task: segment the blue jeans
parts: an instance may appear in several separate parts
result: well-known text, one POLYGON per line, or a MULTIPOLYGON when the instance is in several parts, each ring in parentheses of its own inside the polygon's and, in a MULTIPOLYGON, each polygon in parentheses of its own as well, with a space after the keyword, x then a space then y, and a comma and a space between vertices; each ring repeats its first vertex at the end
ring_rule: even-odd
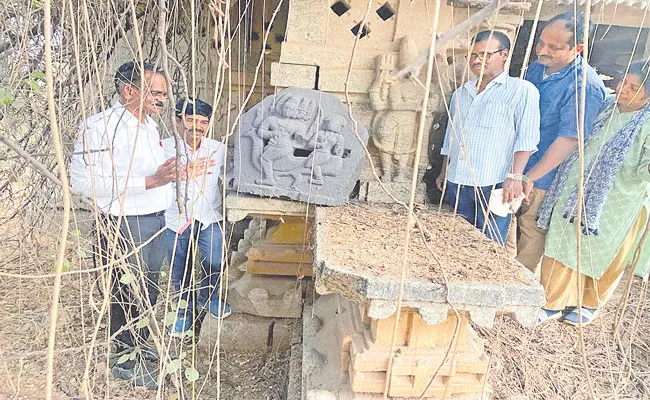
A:
MULTIPOLYGON (((465 219, 483 232, 490 239, 502 245, 506 242, 511 216, 503 217, 494 214, 488 211, 489 198, 493 186, 477 187, 455 184, 448 181, 445 194, 445 202, 454 207, 458 198, 457 213, 464 217, 465 219), (486 225, 486 216, 485 211, 489 213, 487 217, 488 222, 486 225)), ((497 184, 495 188, 501 188, 503 184, 497 184)))
POLYGON ((181 298, 187 300, 189 305, 196 305, 196 290, 194 282, 198 282, 198 306, 206 305, 211 299, 219 297, 219 283, 222 271, 221 265, 222 245, 222 233, 220 223, 210 224, 206 229, 202 230, 203 224, 196 222, 179 235, 171 229, 166 230, 170 261, 174 257, 171 263, 171 281, 175 291, 180 292, 181 298), (194 260, 194 254, 198 248, 199 254, 199 260, 202 267, 201 277, 195 277, 193 282, 192 275, 194 260))

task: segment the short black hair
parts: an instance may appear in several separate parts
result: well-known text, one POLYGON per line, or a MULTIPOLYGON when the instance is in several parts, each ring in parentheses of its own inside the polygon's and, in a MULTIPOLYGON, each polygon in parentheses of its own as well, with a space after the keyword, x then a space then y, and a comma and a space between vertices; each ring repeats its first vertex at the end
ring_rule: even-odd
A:
MULTIPOLYGON (((139 61, 134 60, 122 64, 118 69, 114 77, 114 81, 117 93, 121 93, 121 89, 124 84, 135 85, 133 86, 139 87, 141 83, 141 70, 139 61)), ((143 65, 145 71, 151 71, 159 74, 162 71, 158 69, 153 64, 144 60, 143 65)))
POLYGON ((647 95, 650 95, 650 66, 647 61, 636 61, 631 63, 628 69, 627 75, 631 74, 636 75, 640 77, 645 91, 647 95))
POLYGON ((484 30, 475 35, 471 43, 478 43, 489 39, 490 37, 496 39, 500 44, 501 50, 510 50, 511 45, 510 40, 506 34, 502 32, 494 30, 484 30))
POLYGON ((175 112, 177 117, 181 117, 183 114, 188 115, 199 115, 211 118, 213 109, 211 105, 199 99, 188 98, 186 99, 182 98, 176 102, 175 112))
MULTIPOLYGON (((574 48, 574 44, 583 44, 584 40, 584 28, 585 20, 583 12, 576 12, 570 11, 557 15, 550 20, 549 20, 548 24, 558 21, 564 21, 564 27, 572 33, 572 36, 569 41, 570 48, 574 48)), ((589 35, 592 31, 593 25, 590 22, 589 27, 589 35)))

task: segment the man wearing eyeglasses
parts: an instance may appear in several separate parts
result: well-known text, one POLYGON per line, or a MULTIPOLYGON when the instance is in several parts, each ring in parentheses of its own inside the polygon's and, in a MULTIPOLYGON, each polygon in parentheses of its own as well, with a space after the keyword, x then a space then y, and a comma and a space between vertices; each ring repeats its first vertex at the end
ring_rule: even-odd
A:
POLYGON ((111 370, 113 377, 131 381, 135 386, 158 387, 158 364, 156 351, 137 351, 145 346, 149 331, 147 320, 154 320, 150 311, 158 297, 158 278, 166 251, 164 231, 165 225, 165 210, 170 207, 173 197, 171 182, 176 176, 175 157, 166 160, 157 125, 150 116, 161 112, 167 100, 166 78, 151 64, 131 61, 120 66, 114 78, 119 100, 103 112, 92 116, 81 123, 70 168, 72 188, 94 200, 100 213, 97 229, 100 240, 100 259, 110 280, 111 297, 109 315, 110 334, 113 339, 111 370))
POLYGON ((476 77, 454 91, 449 108, 450 118, 441 152, 445 157, 441 171, 436 181, 437 186, 445 195, 445 201, 455 207, 456 211, 495 242, 504 245, 510 221, 510 214, 504 217, 488 212, 488 204, 493 189, 502 187, 504 204, 519 198, 523 190, 523 171, 531 154, 536 151, 539 140, 539 95, 534 85, 521 79, 511 77, 504 71, 510 48, 510 41, 504 33, 497 31, 481 31, 473 38, 471 51, 467 57, 470 69, 476 77))
MULTIPOLYGON (((535 273, 541 260, 545 245, 546 231, 537 226, 537 214, 546 192, 551 187, 557 167, 577 148, 578 142, 579 111, 582 103, 582 79, 583 61, 581 55, 583 49, 584 17, 582 13, 567 12, 556 16, 544 27, 536 45, 537 60, 529 66, 525 78, 536 86, 540 94, 541 121, 539 151, 531 156, 525 171, 527 177, 524 190, 527 198, 518 217, 519 235, 517 246, 517 260, 535 273)), ((588 136, 598 113, 605 100, 606 92, 605 87, 597 72, 590 65, 585 65, 587 77, 585 91, 584 134, 588 136)))

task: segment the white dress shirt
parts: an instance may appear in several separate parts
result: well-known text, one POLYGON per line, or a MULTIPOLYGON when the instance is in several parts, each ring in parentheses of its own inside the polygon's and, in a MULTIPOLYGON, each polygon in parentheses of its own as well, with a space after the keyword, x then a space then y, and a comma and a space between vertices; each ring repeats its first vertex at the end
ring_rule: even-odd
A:
MULTIPOLYGON (((216 164, 208 170, 213 173, 199 176, 186 182, 182 180, 180 189, 183 203, 185 207, 185 213, 181 214, 175 200, 165 213, 167 227, 175 232, 183 232, 192 221, 196 221, 202 224, 201 229, 205 229, 211 224, 222 220, 222 194, 219 187, 219 181, 223 174, 224 158, 227 147, 219 141, 207 138, 202 138, 200 147, 195 151, 182 140, 180 142, 181 147, 180 151, 182 163, 187 163, 202 158, 206 158, 214 160, 216 164)), ((176 155, 175 147, 176 143, 174 138, 168 138, 163 140, 166 159, 176 155)), ((174 194, 176 194, 176 183, 174 183, 174 194)))
POLYGON ((84 194, 93 199, 102 212, 117 216, 145 215, 166 210, 173 200, 172 184, 146 190, 145 177, 154 175, 158 168, 166 160, 163 145, 155 122, 149 117, 142 123, 118 101, 104 112, 89 117, 86 122, 81 122, 70 167, 71 186, 75 190, 84 194))
POLYGON ((515 152, 536 152, 539 141, 540 118, 539 93, 533 83, 517 78, 510 77, 505 70, 492 80, 481 93, 477 93, 477 78, 472 79, 454 92, 449 107, 450 117, 441 154, 448 156, 447 178, 450 182, 463 185, 484 187, 503 182, 507 174, 511 172, 515 152))

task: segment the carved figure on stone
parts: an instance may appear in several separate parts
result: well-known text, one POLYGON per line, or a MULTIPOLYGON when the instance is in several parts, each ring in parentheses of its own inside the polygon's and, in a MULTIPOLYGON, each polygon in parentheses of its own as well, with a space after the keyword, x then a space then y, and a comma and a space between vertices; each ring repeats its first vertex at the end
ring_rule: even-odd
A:
POLYGON ((235 145, 235 163, 234 188, 246 193, 283 197, 317 204, 332 205, 346 204, 363 167, 365 155, 363 147, 367 140, 367 131, 361 125, 357 125, 360 141, 354 133, 352 123, 347 115, 347 108, 334 95, 306 89, 286 89, 273 96, 269 96, 246 113, 242 118, 240 129, 235 145))
POLYGON ((373 142, 379 151, 382 179, 388 181, 404 181, 407 177, 412 156, 415 150, 414 146, 417 129, 418 113, 421 107, 424 92, 417 82, 410 80, 391 84, 387 79, 417 56, 417 48, 410 37, 403 37, 398 59, 391 53, 379 56, 377 60, 377 67, 375 79, 369 90, 371 104, 376 113, 373 121, 372 132, 373 142))
POLYGON ((343 166, 343 161, 350 149, 344 149, 345 140, 342 133, 346 123, 343 117, 337 115, 333 115, 324 118, 321 125, 323 129, 318 133, 314 150, 305 162, 305 166, 311 173, 311 183, 318 185, 324 185, 324 176, 339 176, 343 166))
POLYGON ((307 127, 304 122, 312 118, 315 111, 315 103, 311 100, 294 97, 286 97, 283 102, 276 103, 274 114, 263 118, 263 109, 259 108, 256 120, 259 124, 257 135, 261 140, 262 148, 260 158, 261 178, 256 180, 257 184, 272 186, 276 184, 274 173, 284 176, 291 176, 294 180, 292 185, 302 180, 300 169, 303 163, 302 159, 294 156, 294 143, 301 144, 306 142, 307 127))

